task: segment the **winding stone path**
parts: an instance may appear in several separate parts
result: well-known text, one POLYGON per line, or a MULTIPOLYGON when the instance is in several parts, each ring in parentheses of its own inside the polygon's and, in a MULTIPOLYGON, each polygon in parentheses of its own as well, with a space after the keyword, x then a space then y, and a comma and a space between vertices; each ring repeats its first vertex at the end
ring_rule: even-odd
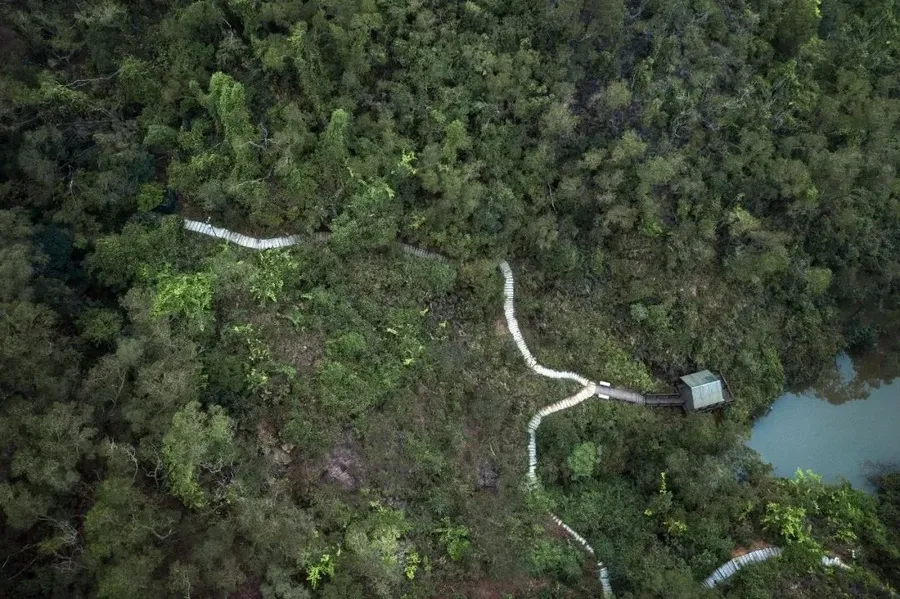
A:
MULTIPOLYGON (((762 562, 775 557, 779 557, 784 551, 778 547, 766 547, 755 550, 734 558, 730 560, 715 570, 703 583, 707 588, 712 588, 728 579, 744 567, 756 563, 762 562)), ((850 567, 837 557, 822 556, 821 561, 822 565, 826 567, 838 567, 846 570, 850 567)))
MULTIPOLYGON (((536 434, 543 418, 552 414, 575 406, 595 395, 609 400, 608 396, 597 390, 611 386, 606 382, 595 383, 573 372, 553 370, 540 365, 529 350, 522 335, 515 315, 514 304, 514 276, 508 263, 504 261, 498 265, 504 278, 504 312, 508 328, 515 343, 529 368, 539 375, 558 380, 570 380, 582 385, 582 389, 574 395, 540 409, 532 418, 528 425, 528 480, 531 485, 537 485, 536 467, 537 463, 536 434)), ((550 513, 551 519, 562 528, 592 556, 596 556, 595 550, 583 537, 554 514, 550 513)), ((612 597, 612 591, 608 570, 601 560, 597 560, 597 567, 604 597, 612 597)))
MULTIPOLYGON (((536 435, 543 418, 557 412, 573 407, 594 396, 604 399, 611 399, 644 406, 643 397, 631 391, 615 388, 605 381, 594 382, 574 372, 554 370, 540 365, 531 353, 523 337, 515 315, 514 302, 514 278, 512 270, 505 260, 498 265, 504 278, 504 314, 509 331, 528 368, 539 375, 557 380, 568 380, 576 383, 582 387, 576 394, 541 408, 528 423, 528 467, 527 476, 529 484, 538 485, 536 472, 537 458, 536 435)), ((256 250, 282 248, 306 242, 327 243, 331 237, 330 233, 317 233, 307 237, 296 235, 260 239, 243 235, 199 221, 184 219, 184 229, 256 250)), ((745 566, 782 555, 782 549, 775 547, 765 547, 748 553, 730 560, 715 570, 703 583, 707 588, 712 588, 728 579, 745 566)), ((596 557, 595 549, 577 532, 551 512, 550 518, 560 527, 590 555, 596 557)), ((417 257, 449 264, 450 260, 445 256, 398 242, 398 247, 402 252, 417 257)), ((596 563, 604 599, 612 599, 613 593, 607 567, 599 559, 596 563)), ((822 556, 822 565, 831 567, 850 568, 838 558, 822 556)))

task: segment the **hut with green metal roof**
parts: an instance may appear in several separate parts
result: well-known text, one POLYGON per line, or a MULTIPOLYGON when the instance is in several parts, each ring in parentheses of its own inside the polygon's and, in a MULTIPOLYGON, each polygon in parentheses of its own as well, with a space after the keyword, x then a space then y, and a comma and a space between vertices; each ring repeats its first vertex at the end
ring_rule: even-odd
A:
POLYGON ((725 378, 714 374, 708 370, 704 370, 680 377, 679 390, 684 403, 684 410, 689 411, 704 411, 723 406, 732 402, 733 398, 725 378))

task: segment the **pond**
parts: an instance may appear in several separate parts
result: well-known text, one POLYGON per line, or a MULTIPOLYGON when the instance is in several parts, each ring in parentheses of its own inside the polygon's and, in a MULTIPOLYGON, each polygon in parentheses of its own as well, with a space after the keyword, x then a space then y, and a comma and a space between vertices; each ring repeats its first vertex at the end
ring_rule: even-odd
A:
POLYGON ((881 467, 900 464, 900 383, 897 353, 875 352, 864 357, 851 360, 847 355, 838 356, 833 367, 812 388, 796 393, 786 393, 774 402, 769 412, 754 424, 748 445, 759 453, 765 461, 771 463, 777 476, 792 477, 797 469, 810 469, 821 475, 826 482, 849 481, 853 487, 871 492, 875 489, 867 477, 881 467))

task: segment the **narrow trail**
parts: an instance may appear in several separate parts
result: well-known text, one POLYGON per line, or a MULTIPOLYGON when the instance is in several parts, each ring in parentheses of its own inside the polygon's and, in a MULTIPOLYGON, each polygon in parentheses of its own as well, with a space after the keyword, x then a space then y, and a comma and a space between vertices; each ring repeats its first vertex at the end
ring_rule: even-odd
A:
MULTIPOLYGON (((578 393, 541 409, 533 416, 528 425, 528 479, 530 484, 534 485, 538 482, 536 472, 537 458, 536 435, 543 418, 557 412, 576 406, 594 395, 598 395, 602 398, 609 399, 609 395, 602 394, 597 389, 610 386, 608 382, 595 383, 573 372, 553 370, 540 365, 529 350, 522 335, 515 315, 514 302, 514 278, 511 268, 505 260, 498 265, 504 278, 504 313, 508 328, 515 343, 529 368, 537 374, 553 379, 574 381, 583 387, 578 393)), ((561 527, 591 555, 596 557, 595 550, 583 537, 554 514, 550 513, 552 520, 561 527)), ((604 597, 612 597, 612 590, 608 570, 602 561, 598 559, 597 567, 604 597)))
MULTIPOLYGON (((708 578, 704 580, 703 585, 708 588, 713 588, 718 584, 724 582, 742 568, 748 565, 765 561, 769 559, 781 556, 784 551, 778 547, 765 547, 734 558, 716 569, 708 578)), ((836 567, 844 569, 849 569, 850 567, 837 557, 830 557, 826 555, 821 557, 821 564, 826 567, 836 567)))
MULTIPOLYGON (((256 238, 247 236, 214 226, 204 222, 184 219, 184 229, 227 241, 246 248, 257 250, 276 249, 300 244, 305 242, 326 243, 331 240, 331 233, 325 232, 315 233, 307 237, 296 235, 268 238, 256 238)), ((451 262, 447 257, 403 243, 397 243, 398 248, 403 252, 416 257, 448 264, 451 262)))
MULTIPOLYGON (((530 351, 523 337, 515 315, 514 301, 515 285, 512 269, 505 260, 498 264, 504 279, 504 314, 509 331, 528 368, 539 375, 556 380, 568 380, 576 383, 582 387, 577 393, 542 408, 528 422, 528 466, 527 477, 529 484, 538 485, 538 480, 536 472, 537 460, 536 434, 544 417, 578 405, 594 396, 608 400, 615 400, 631 404, 646 405, 643 396, 634 392, 613 387, 606 381, 594 382, 574 372, 554 370, 540 365, 530 351)), ((309 242, 326 244, 331 238, 331 233, 316 233, 307 237, 296 235, 261 239, 243 235, 199 221, 184 219, 184 226, 186 230, 233 243, 249 249, 260 250, 282 248, 309 242)), ((780 556, 783 549, 776 547, 765 547, 730 560, 718 568, 702 583, 710 589, 726 581, 743 567, 780 556)), ((549 517, 589 554, 596 558, 595 550, 585 538, 551 512, 549 517)), ((402 252, 415 257, 450 264, 451 260, 445 256, 398 242, 397 246, 402 252)), ((607 568, 599 558, 596 563, 604 599, 612 599, 613 593, 607 568)), ((822 565, 830 567, 850 568, 837 557, 822 556, 822 565)))

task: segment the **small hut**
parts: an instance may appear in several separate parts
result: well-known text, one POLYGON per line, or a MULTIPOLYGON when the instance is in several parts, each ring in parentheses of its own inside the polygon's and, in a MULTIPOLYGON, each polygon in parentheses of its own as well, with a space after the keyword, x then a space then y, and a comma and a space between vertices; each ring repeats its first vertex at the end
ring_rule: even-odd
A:
POLYGON ((708 370, 704 370, 695 373, 680 377, 679 391, 684 401, 684 407, 686 411, 700 411, 713 409, 732 402, 733 397, 724 378, 714 374, 708 370))

